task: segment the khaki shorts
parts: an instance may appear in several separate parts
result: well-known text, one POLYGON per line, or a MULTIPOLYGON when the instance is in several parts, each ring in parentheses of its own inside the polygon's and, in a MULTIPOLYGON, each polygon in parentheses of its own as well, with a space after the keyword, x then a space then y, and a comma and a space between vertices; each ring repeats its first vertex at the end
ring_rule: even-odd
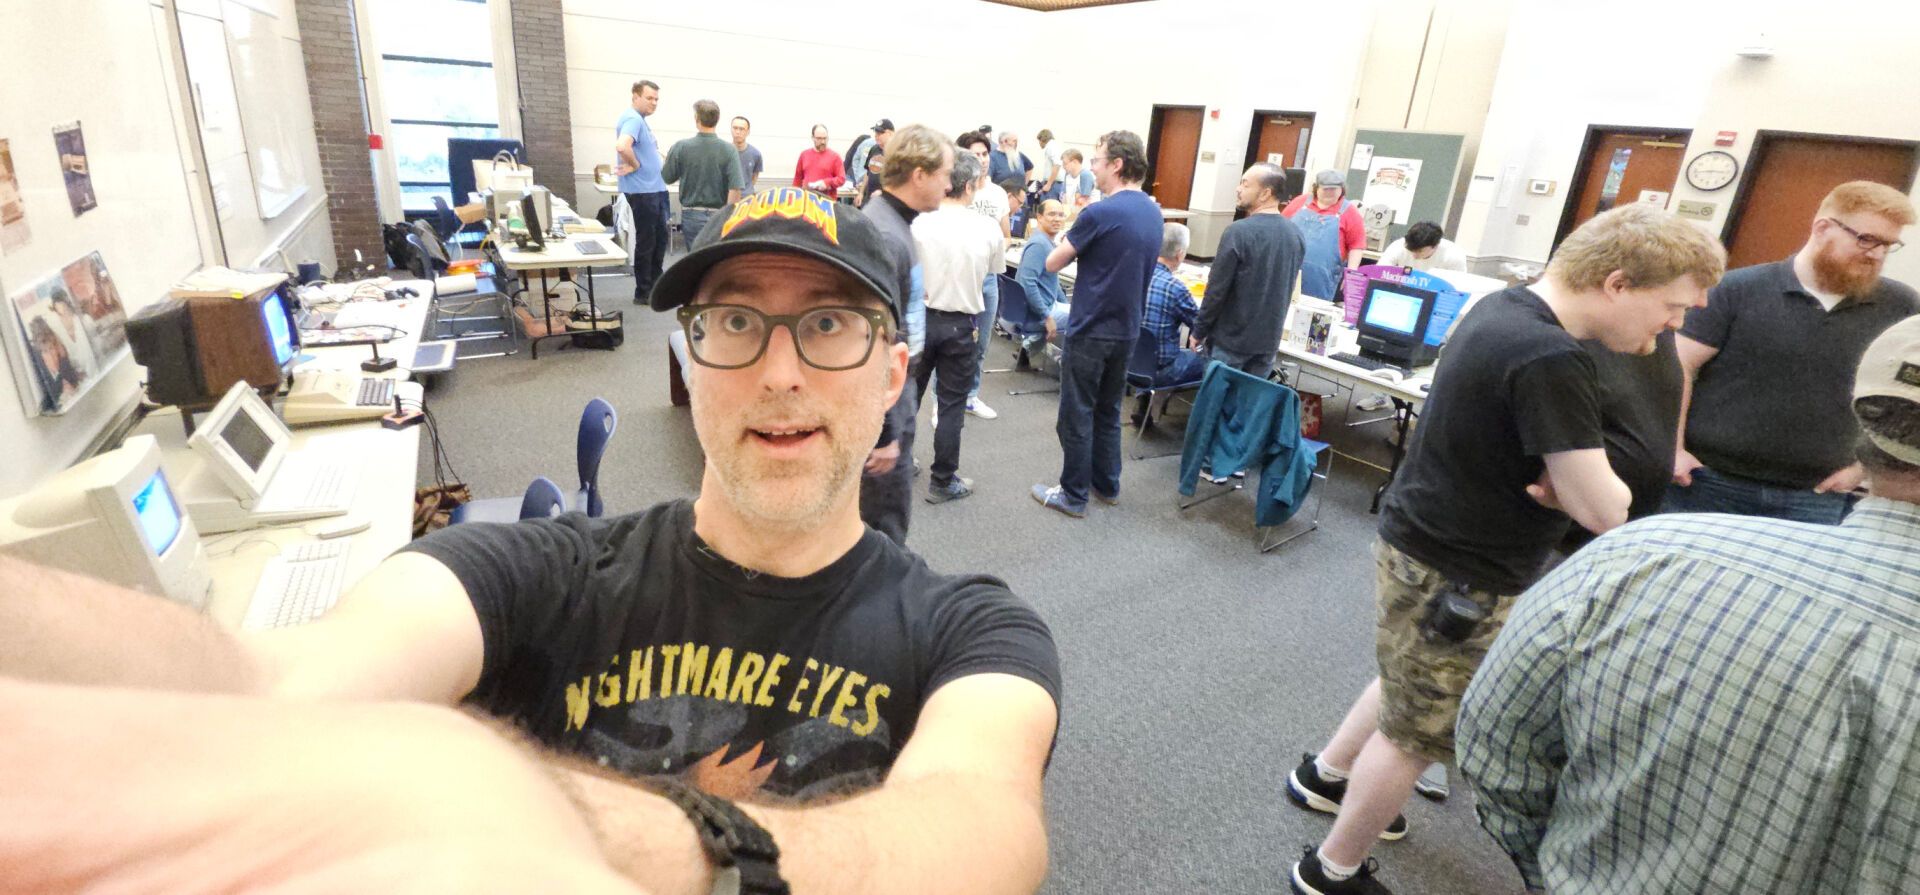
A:
POLYGON ((1501 595, 1472 589, 1465 594, 1491 614, 1470 639, 1460 643, 1430 640, 1420 632, 1428 600, 1447 584, 1440 572, 1377 539, 1372 547, 1376 561, 1377 621, 1376 649, 1382 692, 1377 729, 1393 744, 1428 761, 1451 762, 1454 757, 1454 730, 1462 695, 1505 621, 1518 594, 1501 595))

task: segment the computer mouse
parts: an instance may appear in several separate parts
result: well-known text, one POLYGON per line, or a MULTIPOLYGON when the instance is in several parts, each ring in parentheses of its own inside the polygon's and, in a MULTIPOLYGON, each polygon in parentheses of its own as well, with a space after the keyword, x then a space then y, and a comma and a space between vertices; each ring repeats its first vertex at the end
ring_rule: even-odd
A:
POLYGON ((314 537, 323 540, 360 533, 370 527, 370 520, 363 516, 349 514, 316 521, 309 530, 314 537))
POLYGON ((1382 369, 1373 371, 1367 375, 1373 378, 1388 382, 1397 382, 1401 381, 1403 377, 1401 373, 1396 370, 1386 369, 1382 369))

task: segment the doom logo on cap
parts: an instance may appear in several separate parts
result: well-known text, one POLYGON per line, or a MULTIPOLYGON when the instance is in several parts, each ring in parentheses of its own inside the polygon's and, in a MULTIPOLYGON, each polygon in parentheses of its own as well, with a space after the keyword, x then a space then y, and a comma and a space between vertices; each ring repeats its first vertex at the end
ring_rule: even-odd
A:
POLYGON ((819 230, 829 242, 838 245, 837 230, 836 203, 833 199, 795 187, 781 187, 763 191, 739 202, 723 225, 720 238, 725 238, 740 224, 773 216, 804 221, 819 230))

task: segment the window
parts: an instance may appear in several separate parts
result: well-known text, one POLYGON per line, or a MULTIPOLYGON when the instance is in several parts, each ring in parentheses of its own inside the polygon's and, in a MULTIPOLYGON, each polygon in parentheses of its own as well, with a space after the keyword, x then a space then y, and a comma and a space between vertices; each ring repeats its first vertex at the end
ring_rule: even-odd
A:
POLYGON ((388 122, 386 147, 396 164, 404 211, 430 211, 435 195, 457 205, 465 198, 452 196, 446 144, 449 137, 498 137, 500 132, 491 22, 486 0, 373 0, 371 12, 381 55, 379 83, 388 122))

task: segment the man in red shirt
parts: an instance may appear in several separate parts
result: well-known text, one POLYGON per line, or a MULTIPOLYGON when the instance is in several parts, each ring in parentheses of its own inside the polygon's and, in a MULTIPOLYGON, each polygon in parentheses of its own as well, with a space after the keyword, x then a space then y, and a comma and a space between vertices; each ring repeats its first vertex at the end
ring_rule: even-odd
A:
POLYGON ((1345 199, 1344 175, 1329 168, 1316 174, 1311 192, 1295 197, 1281 213, 1293 221, 1305 239, 1305 255, 1302 265, 1301 292, 1306 295, 1337 302, 1344 268, 1358 266, 1365 241, 1364 227, 1356 204, 1345 199))
POLYGON ((802 151, 797 162, 793 186, 803 187, 831 198, 836 197, 839 189, 846 181, 841 156, 828 148, 828 132, 824 124, 816 124, 811 131, 813 148, 802 151))

